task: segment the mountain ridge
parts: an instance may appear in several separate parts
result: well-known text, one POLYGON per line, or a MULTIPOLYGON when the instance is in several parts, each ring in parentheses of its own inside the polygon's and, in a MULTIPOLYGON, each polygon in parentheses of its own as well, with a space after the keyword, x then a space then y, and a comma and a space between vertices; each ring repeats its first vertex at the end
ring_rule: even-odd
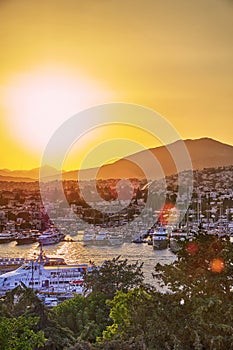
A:
MULTIPOLYGON (((145 177, 143 169, 152 169, 151 160, 159 163, 165 176, 171 175, 177 172, 176 164, 169 151, 179 152, 179 147, 184 143, 189 153, 193 170, 196 170, 206 168, 233 165, 233 146, 221 142, 210 138, 205 137, 198 139, 194 139, 178 140, 168 145, 152 148, 138 152, 117 160, 113 163, 104 165, 98 169, 99 168, 94 168, 78 170, 64 171, 63 174, 63 179, 68 180, 77 180, 79 174, 81 179, 100 178, 105 179, 114 178, 141 178, 145 177), (150 154, 148 158, 148 151, 150 151, 150 154), (155 158, 151 159, 151 154, 155 158)), ((22 181, 26 182, 33 181, 37 181, 39 177, 40 168, 34 168, 30 170, 18 170, 0 169, 0 181, 22 181)), ((46 165, 41 169, 45 170, 47 180, 53 180, 58 172, 56 169, 46 165)))

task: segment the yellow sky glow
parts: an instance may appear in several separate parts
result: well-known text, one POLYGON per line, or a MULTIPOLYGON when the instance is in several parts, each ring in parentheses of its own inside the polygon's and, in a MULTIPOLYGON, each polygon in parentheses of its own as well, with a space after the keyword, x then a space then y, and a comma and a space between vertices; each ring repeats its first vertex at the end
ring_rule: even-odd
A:
POLYGON ((130 125, 123 125, 117 124, 113 125, 103 125, 97 128, 91 129, 85 134, 83 135, 72 144, 64 160, 63 169, 78 169, 90 167, 95 167, 97 163, 99 166, 111 163, 123 157, 146 149, 151 145, 155 144, 159 146, 161 143, 154 135, 138 127, 130 125), (96 161, 98 158, 98 164, 96 161))
MULTIPOLYGON (((184 0, 114 0, 110 1, 76 0, 49 0, 40 2, 28 0, 0 1, 0 36, 1 40, 0 91, 0 131, 1 149, 0 168, 21 169, 28 169, 39 166, 43 151, 53 132, 68 118, 84 109, 98 104, 114 102, 126 102, 138 104, 153 109, 166 118, 176 129, 183 139, 209 137, 233 145, 233 105, 232 101, 233 89, 233 28, 232 24, 233 12, 233 3, 229 0, 192 0, 188 1, 184 0)), ((158 142, 126 129, 124 137, 139 143, 143 140, 147 147, 157 147, 158 142)), ((68 169, 73 167, 78 159, 95 145, 95 137, 88 144, 83 141, 81 153, 74 152, 76 159, 68 155, 66 161, 68 169)), ((119 130, 107 131, 112 138, 119 136, 119 130)), ((96 142, 104 142, 107 133, 103 133, 96 142)))
POLYGON ((62 72, 62 69, 50 67, 45 69, 43 68, 24 74, 17 76, 9 85, 5 87, 5 104, 6 112, 9 117, 8 122, 15 137, 21 144, 39 151, 45 146, 53 133, 62 122, 79 111, 110 97, 110 92, 104 92, 95 82, 80 75, 75 76, 68 72, 62 72))

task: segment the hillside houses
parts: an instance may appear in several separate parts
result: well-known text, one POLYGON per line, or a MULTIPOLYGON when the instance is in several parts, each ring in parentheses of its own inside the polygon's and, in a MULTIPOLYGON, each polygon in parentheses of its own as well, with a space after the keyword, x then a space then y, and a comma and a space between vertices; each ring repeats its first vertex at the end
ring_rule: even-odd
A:
MULTIPOLYGON (((233 220, 233 166, 216 168, 209 168, 193 172, 193 185, 192 198, 189 208, 189 218, 190 222, 195 221, 206 223, 211 223, 219 221, 223 222, 229 222, 233 220)), ((28 228, 32 228, 43 230, 50 222, 41 199, 39 186, 38 182, 27 183, 7 182, 0 182, 0 230, 5 229, 9 221, 14 222, 17 230, 28 228)), ((154 210, 158 210, 163 206, 164 202, 182 205, 186 208, 188 194, 187 193, 187 182, 188 184, 187 176, 184 172, 182 175, 182 188, 178 188, 177 175, 173 175, 159 181, 151 182, 147 185, 147 180, 130 179, 132 188, 130 204, 119 213, 109 215, 108 220, 108 224, 118 221, 130 220, 140 213, 147 202, 148 212, 144 212, 144 216, 152 215, 154 210), (176 197, 179 189, 179 198, 176 197)), ((63 186, 67 201, 72 207, 71 212, 64 204, 61 199, 56 198, 56 183, 51 186, 49 194, 49 204, 50 208, 57 217, 66 218, 72 213, 79 216, 83 221, 87 218, 91 223, 103 223, 107 216, 93 210, 91 207, 93 203, 85 203, 85 199, 80 192, 79 185, 74 181, 66 181, 63 186)), ((114 179, 108 180, 99 180, 96 185, 98 193, 104 202, 110 204, 117 200, 117 186, 118 180, 114 179)), ((93 183, 86 181, 83 186, 87 188, 93 188, 93 183)), ((129 180, 125 182, 128 187, 125 191, 129 189, 129 180)), ((89 198, 95 199, 90 191, 89 198)))

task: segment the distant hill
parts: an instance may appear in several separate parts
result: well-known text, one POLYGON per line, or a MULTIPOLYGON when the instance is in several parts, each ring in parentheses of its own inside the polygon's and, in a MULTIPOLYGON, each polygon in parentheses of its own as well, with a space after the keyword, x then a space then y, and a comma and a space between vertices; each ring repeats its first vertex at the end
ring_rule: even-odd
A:
MULTIPOLYGON (((81 178, 86 179, 94 178, 97 172, 97 178, 107 179, 112 178, 144 178, 145 176, 143 169, 148 169, 152 171, 152 163, 157 161, 161 166, 164 173, 167 176, 177 173, 176 165, 169 152, 169 149, 177 153, 179 158, 179 150, 182 144, 182 141, 178 141, 166 146, 162 146, 150 149, 150 153, 153 158, 148 157, 148 151, 142 151, 121 159, 111 164, 105 165, 100 168, 98 172, 97 169, 86 169, 80 171, 81 178)), ((233 165, 233 146, 225 144, 209 138, 202 138, 193 140, 189 139, 184 141, 191 158, 193 170, 214 167, 214 168, 224 166, 233 165)), ((17 170, 11 171, 7 169, 0 170, 0 181, 36 181, 39 177, 39 168, 29 170, 17 170)), ((78 176, 78 171, 69 171, 63 173, 63 178, 67 180, 76 180, 78 176)), ((53 180, 57 172, 57 170, 51 167, 43 167, 47 176, 48 174, 48 180, 53 180)))
POLYGON ((33 168, 35 169, 27 170, 14 170, 4 169, 0 170, 0 175, 3 176, 17 178, 23 178, 38 179, 39 172, 39 168, 33 168))
MULTIPOLYGON (((233 165, 233 146, 228 145, 209 138, 203 138, 201 139, 191 140, 189 139, 184 141, 191 159, 193 170, 215 167, 213 168, 224 166, 233 165)), ((107 179, 112 178, 141 178, 145 177, 144 173, 141 169, 152 169, 151 162, 151 158, 147 156, 148 151, 144 151, 139 152, 117 161, 111 164, 105 165, 98 170, 97 178, 107 179)), ((169 151, 169 149, 173 151, 177 154, 179 159, 180 148, 182 145, 182 141, 178 141, 166 146, 162 146, 150 149, 150 151, 161 166, 165 175, 168 176, 177 173, 177 169, 174 161, 169 151)), ((69 172, 64 174, 64 179, 77 179, 77 171, 69 172)), ((91 173, 95 173, 97 169, 89 169, 87 170, 83 170, 82 178, 90 178, 91 173)))
POLYGON ((6 176, 0 175, 0 181, 13 182, 33 182, 38 180, 36 179, 35 179, 24 177, 20 177, 6 176))
MULTIPOLYGON (((14 170, 4 169, 0 170, 0 181, 9 181, 20 182, 18 181, 25 182, 30 182, 37 181, 39 178, 40 168, 33 168, 35 169, 27 170, 14 170)), ((45 173, 50 176, 54 176, 58 172, 55 168, 47 166, 43 166, 43 171, 47 172, 45 173)))

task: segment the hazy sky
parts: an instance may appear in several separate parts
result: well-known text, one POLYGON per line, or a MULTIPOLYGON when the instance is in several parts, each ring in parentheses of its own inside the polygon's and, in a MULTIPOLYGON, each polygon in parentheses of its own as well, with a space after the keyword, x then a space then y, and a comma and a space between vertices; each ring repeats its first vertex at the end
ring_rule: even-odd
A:
MULTIPOLYGON (((229 0, 64 0, 0 0, 0 38, 1 42, 0 87, 1 98, 0 109, 0 127, 1 153, 0 168, 23 169, 39 166, 43 150, 52 134, 63 121, 83 109, 98 104, 113 102, 128 102, 142 105, 153 109, 173 124, 183 139, 191 138, 210 137, 233 145, 233 1, 229 0)), ((156 142, 145 136, 145 146, 151 147, 156 146, 156 142)), ((131 138, 137 142, 137 133, 131 133, 131 138)), ((103 133, 101 137, 105 139, 107 133, 103 133)))

